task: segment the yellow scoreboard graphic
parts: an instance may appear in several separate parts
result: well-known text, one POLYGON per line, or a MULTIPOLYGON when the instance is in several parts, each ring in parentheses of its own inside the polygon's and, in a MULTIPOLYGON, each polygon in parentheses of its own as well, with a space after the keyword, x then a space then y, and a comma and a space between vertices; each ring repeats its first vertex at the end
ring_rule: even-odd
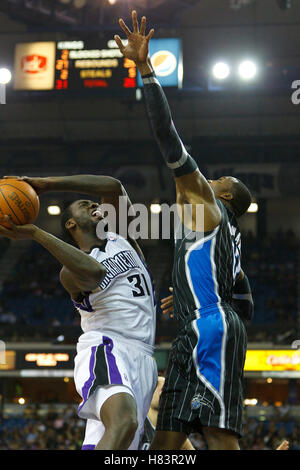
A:
POLYGON ((16 353, 17 352, 8 350, 4 352, 4 360, 0 362, 0 371, 10 371, 15 369, 16 361, 16 353))
POLYGON ((17 44, 15 50, 14 79, 14 90, 53 90, 55 83, 55 70, 56 48, 56 43, 51 41, 52 42, 34 42, 17 44))
POLYGON ((246 359, 244 369, 246 371, 300 371, 300 351, 290 350, 248 350, 246 355, 246 359))

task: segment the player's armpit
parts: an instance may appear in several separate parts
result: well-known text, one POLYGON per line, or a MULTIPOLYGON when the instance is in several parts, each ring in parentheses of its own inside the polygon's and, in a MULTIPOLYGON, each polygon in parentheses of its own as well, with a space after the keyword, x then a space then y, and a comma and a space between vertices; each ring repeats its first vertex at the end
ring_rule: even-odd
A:
POLYGON ((185 226, 194 231, 203 232, 214 230, 219 224, 221 220, 221 212, 217 204, 213 191, 208 182, 198 169, 191 173, 175 178, 176 187, 177 203, 181 208, 181 212, 179 216, 185 226), (192 208, 192 217, 189 217, 189 210, 186 210, 189 204, 192 208))
POLYGON ((82 292, 89 292, 94 290, 99 287, 99 283, 97 280, 80 278, 79 276, 69 270, 64 266, 63 267, 60 272, 60 279, 61 283, 70 295, 73 300, 76 300, 82 292))
POLYGON ((192 172, 181 176, 176 176, 175 179, 177 194, 189 201, 191 203, 204 203, 215 204, 216 202, 213 190, 204 175, 199 171, 201 170, 197 169, 192 172))

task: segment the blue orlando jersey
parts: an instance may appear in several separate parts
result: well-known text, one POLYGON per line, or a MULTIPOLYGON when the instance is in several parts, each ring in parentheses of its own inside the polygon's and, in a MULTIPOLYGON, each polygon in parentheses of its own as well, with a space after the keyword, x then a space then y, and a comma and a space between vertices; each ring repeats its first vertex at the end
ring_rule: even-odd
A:
POLYGON ((174 309, 177 318, 183 325, 198 317, 202 310, 221 304, 231 304, 233 287, 241 269, 241 234, 235 216, 221 201, 216 200, 221 212, 221 220, 216 229, 198 238, 196 233, 192 232, 175 240, 175 249, 173 273, 174 301, 174 309), (193 233, 195 242, 191 241, 193 233))

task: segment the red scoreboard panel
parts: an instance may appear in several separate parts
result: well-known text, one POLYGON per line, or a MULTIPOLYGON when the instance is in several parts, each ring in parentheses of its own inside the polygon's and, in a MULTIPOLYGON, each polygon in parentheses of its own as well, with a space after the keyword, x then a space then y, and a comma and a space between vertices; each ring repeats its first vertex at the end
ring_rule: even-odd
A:
POLYGON ((103 88, 110 89, 135 88, 137 84, 137 71, 134 62, 124 58, 120 52, 114 40, 100 40, 96 42, 87 40, 88 41, 61 41, 56 44, 55 79, 55 90, 70 90, 74 91, 78 90, 103 88))

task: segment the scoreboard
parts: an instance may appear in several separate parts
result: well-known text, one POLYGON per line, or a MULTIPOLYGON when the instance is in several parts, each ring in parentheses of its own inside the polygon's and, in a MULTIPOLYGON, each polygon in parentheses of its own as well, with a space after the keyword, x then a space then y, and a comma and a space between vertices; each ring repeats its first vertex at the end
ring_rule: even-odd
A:
POLYGON ((14 73, 14 90, 70 90, 77 91, 94 88, 108 88, 112 89, 129 88, 135 88, 137 72, 135 63, 123 57, 114 40, 98 41, 96 46, 94 42, 78 40, 80 41, 38 42, 16 44, 15 50, 14 73))
POLYGON ((93 44, 89 44, 82 41, 64 42, 58 42, 57 45, 55 72, 55 89, 59 90, 64 89, 82 90, 88 88, 112 88, 116 89, 125 88, 135 88, 137 72, 135 63, 123 57, 114 40, 109 40, 106 44, 102 44, 102 47, 93 48, 93 44))
MULTIPOLYGON (((110 90, 133 89, 141 85, 135 63, 123 57, 114 39, 107 38, 95 41, 94 39, 82 40, 18 43, 15 47, 14 70, 14 90, 41 91, 45 90, 68 91, 80 91, 90 89, 106 89, 110 90)), ((154 39, 150 44, 155 50, 153 57, 155 70, 163 86, 180 86, 180 73, 182 73, 182 65, 180 51, 180 39, 154 39), (177 45, 174 50, 174 40, 177 45)))

